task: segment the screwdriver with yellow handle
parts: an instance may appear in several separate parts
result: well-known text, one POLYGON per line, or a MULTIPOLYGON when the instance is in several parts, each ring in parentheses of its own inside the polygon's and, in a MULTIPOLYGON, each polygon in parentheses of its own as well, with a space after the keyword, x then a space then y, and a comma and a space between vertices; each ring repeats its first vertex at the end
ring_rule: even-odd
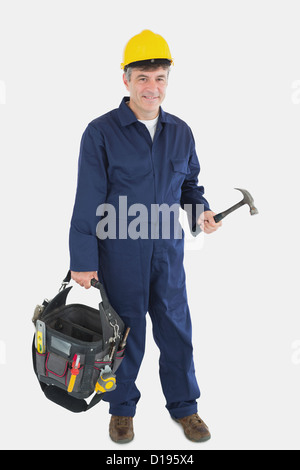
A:
POLYGON ((68 386, 68 390, 67 390, 69 393, 72 392, 75 384, 76 379, 79 373, 80 363, 80 355, 75 354, 73 358, 71 371, 71 375, 70 380, 68 386))
POLYGON ((46 350, 46 329, 45 324, 42 320, 37 320, 36 325, 35 345, 36 348, 39 354, 44 354, 46 350))

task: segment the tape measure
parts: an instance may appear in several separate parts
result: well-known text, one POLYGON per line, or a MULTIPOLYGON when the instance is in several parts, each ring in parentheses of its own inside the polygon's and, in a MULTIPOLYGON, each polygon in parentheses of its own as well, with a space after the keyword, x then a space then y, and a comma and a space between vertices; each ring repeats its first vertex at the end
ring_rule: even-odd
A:
POLYGON ((104 370, 100 376, 96 384, 95 388, 95 392, 98 393, 103 393, 108 391, 112 391, 116 389, 116 377, 108 366, 106 366, 104 370))

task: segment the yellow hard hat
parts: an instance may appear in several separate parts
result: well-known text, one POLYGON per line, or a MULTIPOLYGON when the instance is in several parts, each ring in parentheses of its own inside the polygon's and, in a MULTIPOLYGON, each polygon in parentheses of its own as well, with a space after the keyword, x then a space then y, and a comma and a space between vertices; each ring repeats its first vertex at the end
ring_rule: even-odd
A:
POLYGON ((134 36, 129 40, 124 49, 123 57, 123 61, 121 64, 121 68, 124 69, 128 65, 134 62, 149 60, 154 59, 168 59, 172 65, 173 61, 168 44, 163 37, 158 34, 156 34, 149 30, 143 30, 142 32, 134 36))

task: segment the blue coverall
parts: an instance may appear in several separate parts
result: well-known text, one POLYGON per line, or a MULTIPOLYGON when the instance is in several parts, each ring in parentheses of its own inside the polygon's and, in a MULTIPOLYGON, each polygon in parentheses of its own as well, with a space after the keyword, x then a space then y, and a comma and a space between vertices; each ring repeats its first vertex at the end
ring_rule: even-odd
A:
POLYGON ((124 97, 119 107, 89 123, 82 137, 80 149, 77 190, 70 230, 70 270, 75 271, 96 271, 107 292, 110 302, 127 326, 131 327, 126 348, 126 356, 117 372, 117 389, 106 394, 104 399, 110 402, 110 414, 134 417, 140 394, 135 382, 144 355, 146 323, 146 312, 150 315, 153 327, 153 337, 160 350, 159 371, 167 408, 173 418, 180 418, 197 412, 197 399, 200 395, 194 369, 190 314, 187 300, 183 262, 184 240, 171 235, 170 240, 162 237, 133 239, 118 236, 114 239, 98 239, 96 229, 99 218, 96 214, 98 206, 106 202, 114 205, 118 214, 119 196, 127 196, 127 204, 143 203, 150 210, 151 204, 193 204, 203 204, 203 210, 210 210, 204 195, 204 188, 197 185, 200 168, 195 149, 195 143, 189 126, 179 118, 161 110, 153 142, 145 125, 138 120, 126 103, 130 98, 124 97))

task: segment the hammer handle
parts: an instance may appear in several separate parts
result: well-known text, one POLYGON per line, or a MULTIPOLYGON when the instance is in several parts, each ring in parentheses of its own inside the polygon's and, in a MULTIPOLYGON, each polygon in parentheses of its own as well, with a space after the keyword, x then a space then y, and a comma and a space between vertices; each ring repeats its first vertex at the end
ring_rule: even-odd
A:
POLYGON ((245 203, 243 200, 233 206, 227 210, 215 215, 214 218, 215 222, 217 223, 219 222, 225 217, 232 212, 245 204, 245 203))

